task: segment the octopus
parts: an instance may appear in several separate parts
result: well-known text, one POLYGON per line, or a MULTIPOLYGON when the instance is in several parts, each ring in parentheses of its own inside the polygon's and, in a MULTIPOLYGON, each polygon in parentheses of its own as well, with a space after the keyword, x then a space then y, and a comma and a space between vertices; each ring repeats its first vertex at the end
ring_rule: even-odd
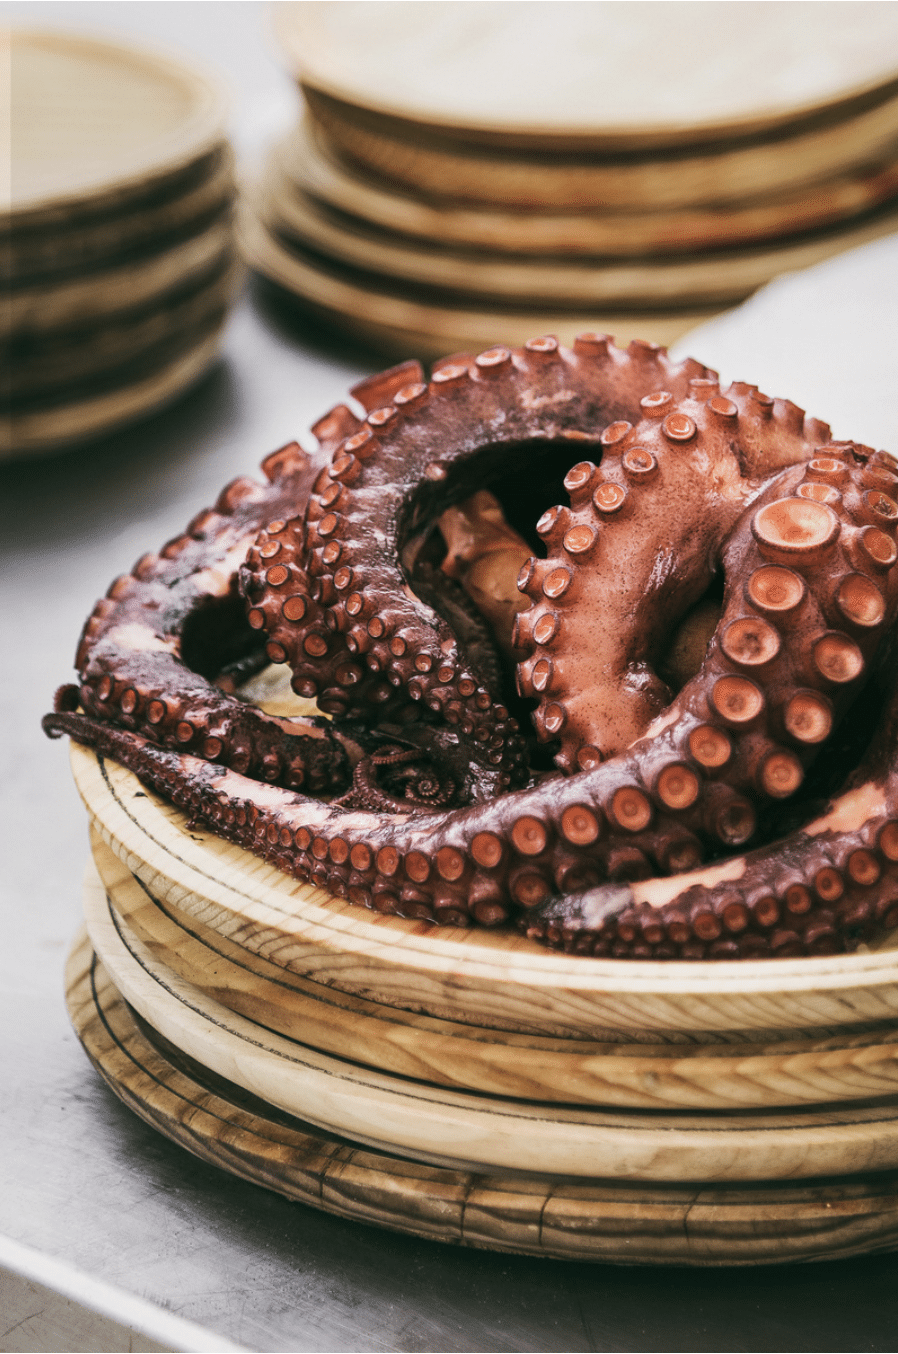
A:
POLYGON ((291 442, 263 461, 264 482, 238 478, 179 535, 114 582, 86 623, 75 659, 79 682, 62 686, 43 726, 119 761, 199 824, 263 857, 288 874, 379 912, 455 926, 515 926, 549 946, 591 956, 694 960, 826 955, 853 949, 898 925, 898 461, 888 453, 832 437, 828 426, 740 381, 722 390, 714 371, 642 341, 620 350, 604 335, 581 334, 569 350, 550 337, 439 361, 428 380, 416 361, 363 380, 313 427, 314 451, 291 442), (289 665, 292 687, 311 713, 287 719, 267 714, 240 693, 243 681, 269 663, 289 665))

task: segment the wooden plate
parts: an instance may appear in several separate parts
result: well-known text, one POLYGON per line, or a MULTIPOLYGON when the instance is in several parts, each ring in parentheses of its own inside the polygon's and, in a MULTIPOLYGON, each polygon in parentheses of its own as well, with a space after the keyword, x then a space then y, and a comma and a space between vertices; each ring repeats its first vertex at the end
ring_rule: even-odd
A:
POLYGON ((727 1109, 843 1101, 898 1092, 898 1021, 847 1031, 742 1044, 621 1042, 515 1035, 402 1011, 313 982, 267 960, 165 904, 126 868, 94 832, 92 839, 94 862, 126 945, 135 937, 156 961, 232 1012, 319 1050, 407 1078, 519 1099, 655 1109, 727 1109))
POLYGON ((7 250, 0 264, 0 279, 21 284, 31 281, 40 283, 83 268, 108 267, 127 258, 157 252, 161 246, 172 247, 181 239, 199 235, 210 223, 225 212, 233 200, 235 189, 231 149, 223 146, 183 173, 161 194, 157 187, 129 205, 127 212, 84 214, 79 218, 61 212, 61 220, 42 226, 10 230, 7 250))
POLYGON ((69 205, 114 208, 154 179, 169 175, 210 152, 223 138, 224 105, 218 89, 200 72, 156 53, 113 42, 61 32, 19 30, 3 36, 4 64, 10 73, 9 95, 15 172, 6 189, 4 207, 32 227, 69 205))
POLYGON ((238 241, 247 264, 298 300, 304 308, 324 318, 326 322, 390 352, 434 358, 453 351, 482 350, 500 341, 518 345, 538 334, 553 333, 565 343, 585 329, 614 333, 621 344, 639 336, 666 345, 720 312, 720 307, 680 307, 667 311, 654 306, 638 311, 598 307, 566 311, 529 305, 500 307, 484 304, 473 308, 460 299, 458 304, 428 304, 414 299, 414 287, 402 294, 390 290, 389 279, 374 278, 366 284, 341 275, 335 265, 325 266, 284 247, 247 208, 238 219, 238 241))
POLYGON ((155 365, 169 365, 175 354, 202 340, 211 327, 220 325, 236 292, 240 269, 228 260, 200 278, 199 283, 164 297, 164 302, 109 317, 107 321, 87 329, 78 327, 32 336, 12 345, 13 354, 6 368, 11 404, 19 416, 38 401, 44 414, 52 406, 81 402, 89 395, 122 388, 136 370, 142 376, 155 365))
POLYGON ((364 1148, 285 1117, 175 1052, 124 1003, 82 933, 71 952, 66 971, 67 1000, 73 1025, 91 1061, 120 1099, 153 1127, 204 1160, 293 1199, 338 1215, 430 1239, 477 1247, 561 1258, 647 1264, 730 1265, 841 1257, 888 1248, 898 1239, 898 1181, 893 1173, 842 1182, 784 1183, 736 1188, 584 1182, 476 1174, 431 1167, 364 1148))
POLYGON ((671 145, 771 131, 790 121, 830 111, 896 77, 898 17, 889 5, 829 4, 824 21, 815 9, 796 5, 720 6, 709 12, 705 4, 536 3, 427 4, 347 3, 336 5, 303 3, 278 7, 278 35, 299 78, 310 85, 366 108, 444 127, 536 139, 553 134, 604 146, 671 145))
POLYGON ((96 326, 111 317, 153 304, 163 304, 165 296, 227 261, 233 248, 233 229, 229 213, 210 224, 198 235, 171 247, 165 247, 126 263, 79 273, 60 279, 13 288, 4 297, 2 333, 16 336, 45 334, 63 328, 96 326))
POLYGON ((794 1179, 898 1169, 898 1095, 862 1106, 814 1107, 801 1111, 700 1114, 552 1105, 461 1092, 371 1070, 358 1063, 326 1055, 234 1013, 176 975, 119 923, 94 872, 84 891, 85 919, 93 948, 121 994, 169 1043, 203 1066, 277 1108, 342 1136, 434 1165, 615 1180, 720 1182, 794 1179))
POLYGON ((146 789, 123 767, 73 743, 70 757, 77 787, 103 840, 162 903, 284 969, 334 989, 396 1008, 489 1029, 559 1038, 615 1039, 624 1042, 684 1043, 684 1035, 739 1043, 766 1040, 770 1031, 831 1030, 894 1020, 898 1014, 898 954, 893 950, 830 957, 749 961, 681 962, 609 960, 554 954, 512 931, 462 930, 372 913, 290 879, 261 859, 207 832, 186 829, 184 816, 146 789))
POLYGON ((565 259, 557 254, 516 261, 492 250, 462 251, 450 247, 428 246, 370 227, 357 218, 336 217, 312 199, 296 193, 285 196, 275 192, 262 193, 259 210, 270 235, 291 252, 305 258, 307 250, 359 273, 376 273, 390 286, 430 289, 434 298, 461 295, 478 304, 509 303, 562 310, 580 305, 634 310, 642 306, 724 306, 751 293, 781 273, 807 268, 833 255, 893 233, 898 226, 898 205, 884 209, 859 224, 838 226, 753 250, 691 250, 673 259, 565 259))
POLYGON ((266 189, 289 223, 291 202, 297 191, 337 211, 388 231, 436 244, 481 248, 500 253, 630 256, 642 253, 669 254, 703 245, 710 248, 745 245, 845 222, 890 200, 898 191, 898 160, 893 156, 876 165, 857 167, 826 181, 738 203, 651 210, 601 210, 565 215, 550 211, 505 212, 412 195, 345 166, 329 152, 308 117, 272 155, 266 189))
POLYGON ((324 143, 344 162, 401 189, 456 203, 541 211, 653 211, 758 200, 828 180, 855 167, 892 157, 898 132, 898 94, 854 112, 848 120, 832 123, 828 120, 772 141, 739 141, 666 156, 587 155, 511 152, 485 145, 466 145, 431 134, 416 125, 388 122, 308 89, 305 96, 324 143))
POLYGON ((160 368, 131 381, 127 387, 68 404, 0 417, 0 459, 55 451, 78 442, 99 436, 158 409, 182 393, 208 369, 218 354, 221 332, 226 316, 222 315, 204 335, 198 335, 194 346, 160 368))

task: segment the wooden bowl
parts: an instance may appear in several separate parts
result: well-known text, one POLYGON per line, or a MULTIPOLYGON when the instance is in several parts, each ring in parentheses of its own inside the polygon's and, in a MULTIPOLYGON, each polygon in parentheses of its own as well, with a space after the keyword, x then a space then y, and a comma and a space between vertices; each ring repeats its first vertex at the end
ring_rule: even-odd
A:
POLYGON ((238 221, 238 240, 243 258, 249 266, 295 300, 302 310, 323 319, 327 324, 382 350, 407 358, 410 353, 423 359, 437 358, 453 351, 482 350, 500 340, 517 345, 540 333, 553 333, 564 343, 585 329, 614 333, 620 345, 634 338, 646 338, 665 346, 720 313, 721 306, 684 305, 671 307, 652 306, 638 310, 597 305, 567 309, 539 307, 531 301, 501 308, 463 296, 441 302, 417 299, 414 285, 397 285, 387 278, 356 277, 334 264, 322 263, 318 257, 291 250, 266 228, 249 203, 245 203, 238 221))
POLYGON ((222 146, 165 181, 164 189, 155 181, 129 201, 126 212, 60 213, 62 220, 43 226, 14 227, 9 230, 8 248, 0 263, 0 281, 22 285, 57 284, 75 271, 117 265, 176 246, 179 241, 200 235, 208 226, 229 213, 236 193, 231 148, 222 146))
POLYGON ((2 40, 12 79, 10 100, 12 169, 3 204, 8 208, 9 246, 3 263, 3 334, 10 398, 0 423, 0 458, 52 451, 102 434, 163 405, 201 375, 211 363, 236 281, 231 210, 234 189, 231 153, 224 140, 224 103, 218 88, 201 73, 157 53, 69 33, 16 30, 2 40))
POLYGON ((169 1137, 216 1164, 313 1206, 432 1238, 535 1254, 641 1263, 733 1264, 830 1257, 889 1247, 898 1235, 898 953, 893 949, 830 958, 711 963, 609 961, 551 954, 513 932, 463 931, 369 913, 288 878, 260 859, 193 826, 114 762, 73 745, 72 770, 90 816, 94 857, 83 892, 91 946, 75 947, 69 969, 69 1003, 76 1029, 94 1063, 123 1100, 169 1137))
POLYGON ((347 269, 349 277, 375 273, 387 285, 433 296, 435 302, 453 295, 469 298, 472 304, 510 304, 563 309, 583 306, 637 310, 641 307, 726 306, 745 297, 781 273, 809 267, 848 248, 857 247, 894 232, 898 225, 898 202, 857 223, 841 223, 794 238, 766 242, 761 248, 720 250, 684 248, 675 258, 642 257, 637 253, 614 259, 581 256, 571 259, 556 251, 523 260, 511 259, 499 251, 482 248, 475 253, 453 246, 423 244, 330 212, 309 197, 275 191, 262 195, 260 212, 269 233, 285 250, 302 258, 307 251, 347 269))
POLYGON ((557 1104, 450 1089, 368 1068, 358 1061, 320 1053, 301 1040, 285 1037, 235 1013, 171 971, 118 918, 101 888, 92 881, 85 892, 85 918, 92 946, 121 994, 174 1048, 271 1106, 355 1141, 431 1164, 454 1168, 521 1171, 544 1177, 652 1182, 702 1182, 775 1181, 895 1170, 898 1165, 898 1096, 857 1105, 822 1105, 785 1110, 719 1111, 714 1114, 557 1104))
POLYGON ((888 96, 868 107, 864 102, 843 121, 821 120, 799 125, 787 136, 773 140, 741 139, 696 147, 674 156, 574 154, 566 143, 564 153, 508 150, 491 144, 470 146, 416 124, 383 119, 310 89, 303 90, 319 135, 332 154, 349 166, 412 193, 465 205, 529 211, 654 211, 692 208, 710 203, 728 206, 825 182, 858 166, 891 156, 898 131, 898 94, 891 86, 888 96))
POLYGON ((203 995, 231 1012, 320 1051, 395 1075, 458 1089, 544 1103, 585 1104, 656 1110, 737 1109, 856 1101, 898 1092, 898 1030, 894 1021, 866 1022, 838 1030, 772 1030, 736 1042, 694 1031, 595 1031, 595 1037, 556 1037, 507 1031, 424 1015, 326 985, 270 960, 161 898, 113 854, 94 827, 92 841, 94 863, 122 939, 203 995))
POLYGON ((63 278, 16 287, 5 297, 3 332, 13 337, 52 335, 62 329, 78 327, 87 330, 97 327, 112 317, 126 315, 141 308, 165 305, 166 297, 227 262, 233 251, 233 229, 228 216, 216 219, 197 235, 181 241, 169 248, 105 268, 69 274, 63 278))
POLYGON ((0 417, 0 459, 50 453, 107 433, 163 407, 180 395, 204 375, 217 358, 226 312, 212 316, 203 328, 187 336, 187 343, 143 371, 131 372, 125 385, 55 405, 38 403, 0 417))
POLYGON ((10 405, 20 417, 26 409, 47 414, 56 408, 82 402, 94 395, 123 388, 146 375, 156 365, 168 365, 178 353, 202 341, 212 327, 220 327, 235 293, 240 270, 228 253, 223 259, 150 305, 113 314, 87 328, 77 324, 45 333, 17 336, 7 370, 10 405))

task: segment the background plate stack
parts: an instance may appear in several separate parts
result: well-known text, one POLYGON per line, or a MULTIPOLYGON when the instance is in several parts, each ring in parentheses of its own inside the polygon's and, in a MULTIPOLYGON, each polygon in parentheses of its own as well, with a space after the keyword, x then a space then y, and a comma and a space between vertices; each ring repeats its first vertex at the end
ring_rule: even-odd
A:
MULTIPOLYGON (((77 746, 72 753, 75 778, 92 822, 93 860, 84 886, 87 932, 69 958, 68 997, 73 1024, 90 1057, 117 1094, 155 1127, 210 1162, 316 1207, 434 1239, 523 1253, 632 1263, 749 1264, 843 1256, 895 1246, 898 1237, 898 950, 821 959, 702 963, 600 960, 551 954, 513 932, 462 931, 370 913, 296 882, 243 850, 195 828, 119 766, 77 746)), ((277 693, 264 708, 285 712, 277 693)))
POLYGON ((211 363, 235 283, 232 209, 234 190, 231 155, 223 133, 224 108, 220 94, 201 74, 156 54, 64 33, 17 31, 4 38, 11 87, 4 102, 11 115, 11 170, 4 192, 9 212, 7 246, 1 261, 4 321, 0 333, 7 388, 0 428, 0 456, 48 451, 104 432, 161 405, 196 379, 211 363))
POLYGON ((256 269, 331 322, 384 348, 428 356, 553 331, 565 340, 588 327, 669 343, 708 316, 735 305, 779 273, 804 267, 898 228, 898 6, 872 3, 807 5, 650 3, 286 4, 278 7, 279 36, 306 99, 305 120, 274 153, 243 221, 244 254, 256 269))

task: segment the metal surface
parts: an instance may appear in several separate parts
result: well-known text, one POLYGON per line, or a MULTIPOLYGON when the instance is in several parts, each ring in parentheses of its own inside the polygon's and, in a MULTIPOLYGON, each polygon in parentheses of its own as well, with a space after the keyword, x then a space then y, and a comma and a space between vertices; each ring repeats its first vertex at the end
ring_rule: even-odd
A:
MULTIPOLYGON (((887 1255, 799 1268, 708 1271, 624 1269, 502 1256, 417 1241, 315 1212, 202 1164, 143 1124, 109 1093, 89 1066, 68 1024, 62 997, 63 956, 79 922, 81 877, 87 849, 86 818, 72 784, 65 749, 44 739, 38 726, 57 684, 69 680, 78 631, 94 601, 141 553, 175 534, 234 474, 252 472, 264 454, 308 428, 377 359, 325 346, 313 332, 287 334, 267 311, 246 301, 230 322, 223 362, 188 396, 136 429, 37 463, 8 464, 0 469, 0 586, 5 643, 0 823, 5 944, 0 953, 0 1085, 0 1232, 255 1350, 364 1351, 887 1351, 896 1348, 898 1256, 887 1255)), ((235 83, 244 75, 261 92, 265 65, 264 6, 251 4, 59 5, 6 5, 22 14, 100 29, 112 10, 118 30, 149 37, 155 13, 157 40, 229 65, 235 83)), ((22 1348, 0 1319, 4 1349, 22 1348)))
POLYGON ((42 1253, 0 1236, 0 1311, 3 1315, 0 1351, 81 1350, 97 1353, 127 1349, 131 1351, 210 1351, 214 1354, 244 1349, 200 1327, 164 1311, 147 1301, 98 1281, 62 1261, 50 1259, 42 1253))

